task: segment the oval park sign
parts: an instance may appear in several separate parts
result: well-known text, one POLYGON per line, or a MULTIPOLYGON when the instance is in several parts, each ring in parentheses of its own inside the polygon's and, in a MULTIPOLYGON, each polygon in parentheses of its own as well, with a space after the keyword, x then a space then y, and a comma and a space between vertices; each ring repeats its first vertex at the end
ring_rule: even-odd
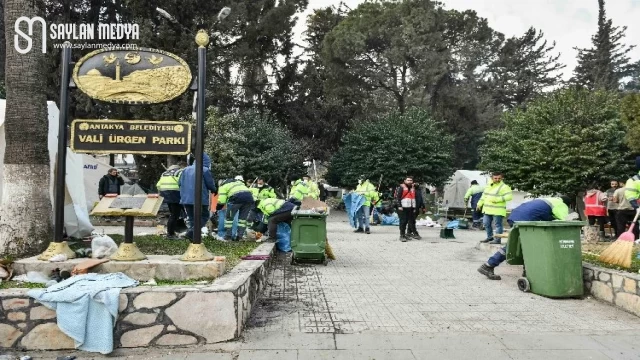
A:
POLYGON ((161 103, 174 99, 186 91, 191 84, 192 76, 188 65, 184 60, 173 54, 159 50, 142 48, 134 50, 114 49, 103 49, 92 52, 86 55, 77 62, 73 71, 73 80, 78 88, 92 98, 106 102, 135 105, 161 103))

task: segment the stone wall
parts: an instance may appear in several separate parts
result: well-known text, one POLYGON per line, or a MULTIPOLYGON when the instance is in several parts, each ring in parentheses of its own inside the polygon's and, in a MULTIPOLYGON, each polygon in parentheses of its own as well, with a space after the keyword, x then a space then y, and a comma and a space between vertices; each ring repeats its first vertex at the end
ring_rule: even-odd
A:
MULTIPOLYGON (((249 317, 253 306, 266 283, 267 270, 272 261, 246 260, 237 265, 233 270, 208 285, 172 286, 154 287, 142 286, 123 290, 120 295, 119 313, 114 332, 114 347, 170 346, 213 343, 231 340, 240 336, 249 317)), ((27 289, 0 290, 0 348, 30 349, 74 349, 73 341, 59 330, 55 313, 26 296, 27 289)), ((273 253, 274 244, 262 244, 251 254, 258 255, 268 255, 273 253)))
POLYGON ((598 267, 594 265, 583 263, 583 277, 585 286, 585 290, 588 290, 594 298, 607 302, 634 314, 640 317, 640 275, 627 273, 605 268, 598 267))

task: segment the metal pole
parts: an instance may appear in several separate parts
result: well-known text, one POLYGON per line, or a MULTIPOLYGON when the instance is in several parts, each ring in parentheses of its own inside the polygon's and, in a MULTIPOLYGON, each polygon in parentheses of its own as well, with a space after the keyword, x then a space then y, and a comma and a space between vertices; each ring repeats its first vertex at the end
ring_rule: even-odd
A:
POLYGON ((195 192, 194 217, 193 221, 194 225, 194 230, 192 244, 201 244, 201 231, 202 225, 201 216, 203 208, 202 200, 203 174, 204 131, 205 115, 205 97, 206 75, 206 47, 199 43, 198 54, 198 76, 197 80, 198 84, 197 92, 196 139, 195 159, 196 163, 195 184, 195 192))
POLYGON ((71 51, 71 47, 64 47, 61 53, 62 71, 60 93, 59 128, 58 133, 58 142, 55 178, 54 220, 54 242, 62 242, 64 234, 64 209, 65 187, 67 140, 68 106, 71 51))
POLYGON ((125 216, 125 225, 124 238, 124 242, 129 244, 133 243, 134 227, 134 219, 136 219, 132 216, 125 216))

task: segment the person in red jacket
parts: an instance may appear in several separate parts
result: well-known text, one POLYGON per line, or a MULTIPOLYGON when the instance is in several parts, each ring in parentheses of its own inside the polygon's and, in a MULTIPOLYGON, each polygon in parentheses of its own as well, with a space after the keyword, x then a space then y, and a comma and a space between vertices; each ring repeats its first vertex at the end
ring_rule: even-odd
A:
POLYGON ((596 184, 592 184, 591 189, 588 190, 584 198, 585 208, 585 213, 588 218, 589 225, 592 226, 597 222, 599 226, 600 235, 604 237, 604 227, 607 220, 607 195, 598 189, 596 184))

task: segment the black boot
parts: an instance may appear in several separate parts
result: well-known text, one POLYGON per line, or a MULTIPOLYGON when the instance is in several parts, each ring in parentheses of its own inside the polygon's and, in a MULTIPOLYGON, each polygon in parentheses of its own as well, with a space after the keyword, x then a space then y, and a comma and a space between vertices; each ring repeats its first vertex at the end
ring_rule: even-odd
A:
POLYGON ((361 228, 358 228, 358 229, 353 232, 355 233, 362 233, 365 231, 361 228))
POLYGON ((366 234, 370 234, 371 232, 370 233, 370 228, 366 228, 365 231, 366 234))
POLYGON ((501 280, 500 276, 495 274, 494 271, 494 267, 492 267, 486 264, 483 264, 479 269, 478 267, 478 272, 479 272, 484 275, 491 280, 501 280))
POLYGON ((412 233, 409 236, 415 239, 420 240, 421 238, 421 236, 416 232, 412 233))
POLYGON ((400 241, 402 242, 406 242, 408 241, 408 237, 406 235, 402 234, 400 236, 400 241))

